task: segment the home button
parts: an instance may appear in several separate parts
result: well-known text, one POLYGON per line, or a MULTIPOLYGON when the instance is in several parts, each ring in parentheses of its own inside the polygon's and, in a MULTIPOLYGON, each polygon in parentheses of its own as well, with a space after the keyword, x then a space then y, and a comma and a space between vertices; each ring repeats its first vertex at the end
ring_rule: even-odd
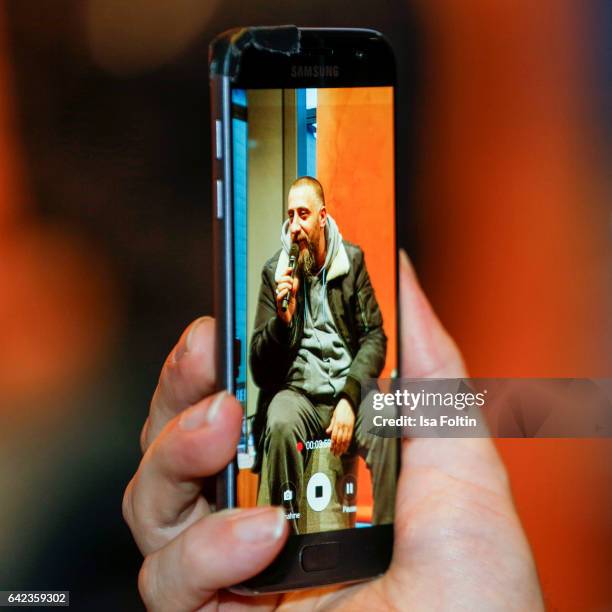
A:
POLYGON ((301 551, 300 557, 303 570, 309 572, 327 570, 335 568, 339 564, 340 546, 338 542, 329 542, 316 545, 305 546, 301 551))

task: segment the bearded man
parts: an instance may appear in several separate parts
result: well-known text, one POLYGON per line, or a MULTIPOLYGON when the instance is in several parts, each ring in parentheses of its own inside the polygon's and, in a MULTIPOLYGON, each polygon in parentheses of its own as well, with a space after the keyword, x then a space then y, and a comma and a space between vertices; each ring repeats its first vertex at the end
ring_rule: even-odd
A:
POLYGON ((372 426, 360 411, 361 381, 379 376, 385 364, 387 338, 383 330, 383 320, 367 270, 362 249, 342 239, 336 223, 326 210, 323 188, 316 179, 304 175, 293 183, 288 194, 288 216, 281 229, 282 248, 264 265, 254 328, 250 348, 250 366, 254 381, 260 389, 254 430, 258 451, 257 468, 266 473, 265 485, 259 489, 258 504, 282 504, 288 482, 294 488, 297 500, 301 499, 305 465, 309 456, 306 442, 331 437, 330 451, 338 456, 355 451, 362 455, 372 473, 374 505, 373 523, 392 522, 397 453, 396 440, 389 440, 366 433, 372 426), (292 244, 298 244, 299 252, 296 273, 292 276, 289 264, 289 255, 292 244), (283 299, 288 295, 288 304, 283 309, 283 299))

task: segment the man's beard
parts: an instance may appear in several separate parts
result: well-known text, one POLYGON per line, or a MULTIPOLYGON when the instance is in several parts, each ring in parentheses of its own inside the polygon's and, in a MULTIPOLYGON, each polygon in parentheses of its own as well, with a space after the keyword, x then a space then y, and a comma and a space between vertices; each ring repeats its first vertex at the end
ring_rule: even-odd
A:
POLYGON ((317 268, 314 244, 308 239, 306 239, 307 247, 306 249, 301 251, 298 260, 298 270, 304 277, 311 277, 315 276, 317 272, 317 268))

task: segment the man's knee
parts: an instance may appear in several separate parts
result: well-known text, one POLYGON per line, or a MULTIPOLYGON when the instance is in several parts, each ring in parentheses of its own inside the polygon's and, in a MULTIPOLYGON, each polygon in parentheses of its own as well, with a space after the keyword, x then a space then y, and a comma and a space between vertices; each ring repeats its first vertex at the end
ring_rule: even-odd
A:
POLYGON ((282 440, 285 439, 290 439, 296 435, 297 428, 297 424, 289 418, 283 416, 278 418, 268 420, 266 431, 267 438, 282 440))
POLYGON ((294 438, 298 430, 301 423, 300 415, 295 403, 295 393, 288 391, 280 391, 272 400, 268 408, 266 428, 266 437, 279 440, 290 439, 294 438))
POLYGON ((385 422, 389 419, 395 419, 398 415, 396 406, 384 406, 380 409, 374 407, 373 397, 375 393, 371 390, 362 401, 359 408, 358 416, 355 428, 355 433, 361 446, 384 445, 386 438, 380 434, 386 433, 396 434, 395 430, 389 426, 384 427, 376 426, 378 422, 385 422))

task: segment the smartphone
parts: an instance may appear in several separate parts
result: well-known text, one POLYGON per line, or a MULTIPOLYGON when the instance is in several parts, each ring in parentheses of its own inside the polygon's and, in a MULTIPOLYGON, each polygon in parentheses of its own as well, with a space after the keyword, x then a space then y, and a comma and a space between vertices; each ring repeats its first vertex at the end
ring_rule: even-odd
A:
POLYGON ((398 440, 373 435, 371 415, 364 406, 363 387, 366 381, 392 379, 399 370, 397 224, 394 121, 396 80, 395 61, 390 45, 380 33, 366 29, 280 27, 237 28, 219 35, 210 46, 217 351, 218 387, 234 393, 244 408, 242 434, 234 462, 218 477, 217 509, 273 504, 283 506, 291 534, 280 556, 264 571, 234 589, 243 593, 278 592, 333 583, 363 580, 384 573, 391 559, 396 485, 400 458, 398 440))

